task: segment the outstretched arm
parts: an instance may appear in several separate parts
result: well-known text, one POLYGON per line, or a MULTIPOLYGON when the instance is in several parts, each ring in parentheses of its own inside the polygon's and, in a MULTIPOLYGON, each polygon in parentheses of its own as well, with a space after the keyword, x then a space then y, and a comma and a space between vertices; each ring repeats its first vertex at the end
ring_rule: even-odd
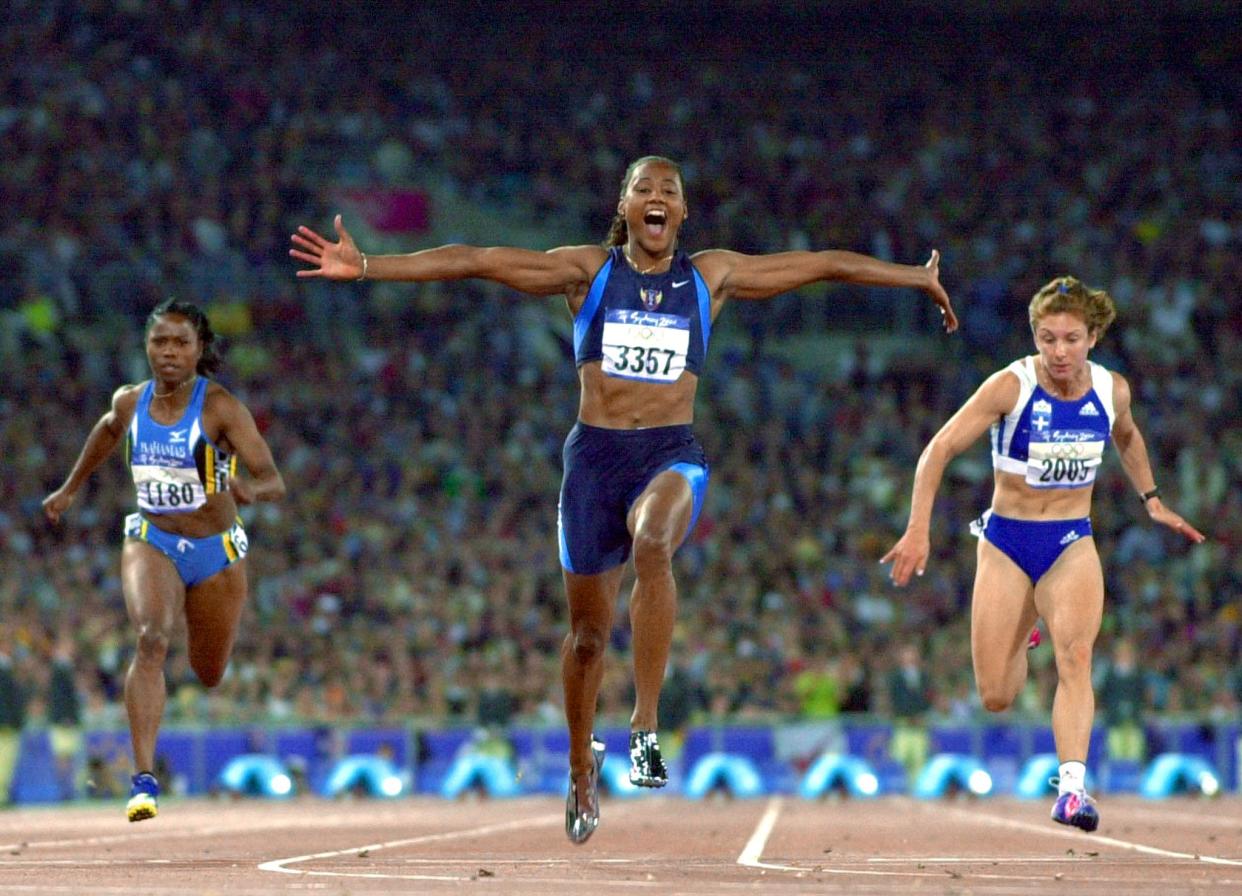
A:
POLYGON ((69 508, 80 488, 95 470, 111 453, 122 438, 134 412, 138 391, 135 386, 123 386, 114 393, 110 410, 100 417, 92 429, 69 475, 61 486, 45 498, 42 503, 47 518, 53 523, 58 523, 63 512, 69 508))
POLYGON ((695 263, 709 280, 719 302, 732 297, 749 300, 764 299, 819 281, 836 281, 860 285, 916 288, 926 292, 940 309, 947 332, 957 330, 958 322, 949 298, 939 281, 939 252, 934 250, 926 264, 920 266, 890 263, 866 255, 842 250, 794 251, 762 255, 747 255, 726 250, 710 250, 694 255, 695 263))
MULTIPOLYGON (((1126 379, 1114 373, 1114 404, 1117 414, 1113 427, 1112 435, 1120 456, 1123 468, 1131 482, 1141 497, 1155 488, 1155 481, 1144 439, 1135 422, 1131 410, 1131 393, 1126 379)), ((1172 510, 1164 505, 1158 494, 1143 502, 1151 519, 1172 529, 1196 544, 1205 541, 1205 536, 1172 510)))
POLYGON ((1015 375, 1001 370, 984 382, 975 393, 945 424, 924 449, 916 466, 909 519, 905 533, 879 562, 893 562, 891 578, 900 587, 908 583, 912 573, 923 574, 930 551, 930 526, 935 494, 949 462, 977 440, 998 417, 1008 413, 1017 401, 1020 386, 1015 375))
POLYGON ((481 247, 453 244, 407 254, 385 255, 367 255, 361 252, 337 215, 333 222, 339 241, 331 242, 310 228, 301 225, 291 237, 294 247, 289 250, 290 256, 313 267, 297 271, 298 278, 320 277, 333 280, 433 281, 478 278, 495 281, 525 293, 542 296, 561 294, 571 295, 583 289, 604 261, 605 251, 597 246, 562 247, 544 252, 510 247, 481 247))

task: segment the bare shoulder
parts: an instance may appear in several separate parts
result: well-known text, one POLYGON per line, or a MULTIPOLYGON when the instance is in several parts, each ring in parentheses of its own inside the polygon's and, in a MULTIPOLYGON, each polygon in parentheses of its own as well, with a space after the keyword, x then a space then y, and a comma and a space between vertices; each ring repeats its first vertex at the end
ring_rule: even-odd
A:
POLYGON ((242 406, 240 400, 227 388, 215 380, 209 380, 204 397, 204 409, 216 412, 231 412, 234 408, 242 406))
POLYGON ((974 398, 988 409, 1000 413, 1008 413, 1012 411, 1020 395, 1021 385, 1017 374, 1007 367, 993 372, 977 389, 974 398))
POLYGON ((583 276, 588 279, 594 276, 603 265, 609 253, 601 246, 594 243, 584 245, 562 246, 548 250, 547 254, 576 267, 583 276))
POLYGON ((713 276, 722 277, 747 256, 741 253, 731 250, 717 248, 701 250, 692 254, 689 259, 705 278, 713 276))
POLYGON ((1120 414, 1129 409, 1132 396, 1131 389, 1125 377, 1115 371, 1110 370, 1108 374, 1112 377, 1113 391, 1113 405, 1117 413, 1120 414))
POLYGON ((135 384, 127 384, 120 386, 113 392, 111 405, 114 412, 131 416, 135 410, 139 399, 148 382, 147 381, 135 384))
POLYGON ((715 248, 702 250, 691 254, 690 259, 693 265, 707 283, 710 292, 714 297, 720 292, 721 286, 729 281, 729 277, 739 264, 751 257, 733 250, 715 248))

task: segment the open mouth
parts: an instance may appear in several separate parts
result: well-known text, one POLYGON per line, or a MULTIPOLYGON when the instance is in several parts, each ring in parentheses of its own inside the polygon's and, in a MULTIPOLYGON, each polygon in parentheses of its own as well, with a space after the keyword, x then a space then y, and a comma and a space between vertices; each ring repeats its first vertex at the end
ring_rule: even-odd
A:
POLYGON ((662 209, 650 209, 643 215, 643 222, 647 233, 653 237, 657 237, 663 234, 667 221, 667 212, 662 209))

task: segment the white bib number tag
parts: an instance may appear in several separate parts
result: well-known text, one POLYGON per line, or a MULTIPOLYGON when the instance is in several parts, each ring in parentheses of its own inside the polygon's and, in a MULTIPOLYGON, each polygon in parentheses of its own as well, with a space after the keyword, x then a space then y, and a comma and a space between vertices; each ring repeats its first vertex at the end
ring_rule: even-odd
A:
POLYGON ((138 506, 143 510, 161 513, 186 511, 196 509, 206 503, 206 493, 194 469, 161 467, 157 466, 134 466, 133 473, 137 490, 138 506))
POLYGON ((689 318, 681 316, 643 311, 617 309, 607 311, 602 336, 602 370, 608 376, 658 382, 675 382, 685 369, 690 335, 689 318))
POLYGON ((1085 486, 1095 479, 1096 468, 1101 464, 1105 443, 1095 434, 1085 434, 1086 440, 1075 440, 1076 433, 1062 434, 1063 439, 1047 441, 1030 441, 1026 473, 1026 483, 1037 488, 1068 488, 1085 486))

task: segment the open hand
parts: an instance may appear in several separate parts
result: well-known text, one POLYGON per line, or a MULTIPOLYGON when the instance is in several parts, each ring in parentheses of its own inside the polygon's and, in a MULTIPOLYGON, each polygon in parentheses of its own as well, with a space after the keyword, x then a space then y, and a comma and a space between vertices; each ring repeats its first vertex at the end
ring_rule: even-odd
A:
POLYGON ((332 280, 357 280, 362 276, 363 270, 362 254, 343 225, 341 214, 336 214, 333 224, 340 241, 332 243, 310 228, 300 225, 297 232, 291 235, 291 240, 294 245, 289 251, 290 256, 314 267, 297 271, 297 277, 321 277, 332 280))
POLYGON ((888 552, 879 560, 881 564, 893 562, 890 578, 896 586, 905 586, 909 581, 912 574, 923 575, 930 552, 930 542, 927 535, 908 530, 888 552))
POLYGON ((939 268, 940 254, 937 250, 933 250, 929 259, 925 266, 930 273, 931 281, 926 290, 940 310, 946 332, 951 333, 958 329, 958 320, 953 310, 949 296, 940 283, 939 278, 939 268))
POLYGON ((1192 542, 1197 544, 1205 541, 1206 537, 1182 518, 1179 514, 1164 506, 1158 498, 1154 498, 1148 502, 1148 509, 1151 519, 1166 526, 1182 535, 1192 542))

